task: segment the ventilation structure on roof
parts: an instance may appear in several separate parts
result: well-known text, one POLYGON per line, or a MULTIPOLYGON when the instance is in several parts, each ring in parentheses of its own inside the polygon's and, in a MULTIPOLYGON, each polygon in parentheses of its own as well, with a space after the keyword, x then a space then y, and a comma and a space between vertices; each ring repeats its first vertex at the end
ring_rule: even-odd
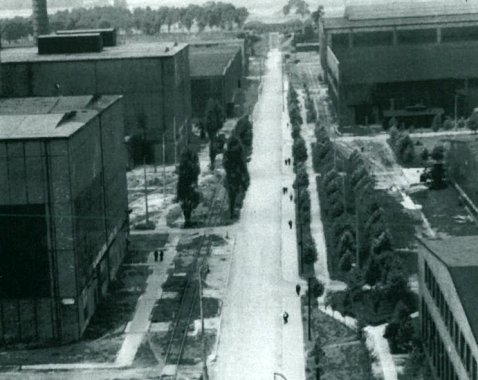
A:
POLYGON ((115 28, 107 28, 105 29, 88 29, 66 30, 62 30, 56 31, 56 35, 73 35, 94 34, 99 33, 103 40, 103 46, 108 47, 117 46, 117 32, 115 28))
POLYGON ((89 34, 55 35, 38 36, 38 54, 44 54, 84 53, 91 52, 100 52, 103 48, 103 39, 99 33, 93 33, 89 34))
POLYGON ((36 38, 40 35, 43 35, 49 33, 49 24, 47 10, 47 0, 32 0, 33 10, 33 27, 34 35, 36 38))

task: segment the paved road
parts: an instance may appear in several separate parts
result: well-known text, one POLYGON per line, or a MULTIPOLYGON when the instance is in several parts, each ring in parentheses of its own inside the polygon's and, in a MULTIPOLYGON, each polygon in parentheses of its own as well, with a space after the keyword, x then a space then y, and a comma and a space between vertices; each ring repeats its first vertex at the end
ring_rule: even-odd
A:
MULTIPOLYGON (((290 255, 289 259, 296 257, 295 249, 281 253, 281 228, 289 228, 282 219, 281 211, 283 178, 282 173, 282 134, 281 65, 280 52, 274 48, 268 55, 262 93, 255 110, 254 119, 254 138, 253 155, 250 164, 251 183, 243 208, 236 238, 236 245, 227 297, 223 309, 222 326, 216 366, 210 371, 213 378, 219 380, 249 379, 260 380, 271 380, 274 372, 284 372, 288 379, 299 380, 304 379, 304 363, 302 341, 302 326, 300 318, 299 299, 295 294, 295 278, 283 279, 282 263, 296 261, 283 259, 281 255, 290 255), (290 315, 289 324, 283 326, 281 314, 285 308, 290 315)), ((271 39, 271 47, 277 46, 277 40, 271 39)))

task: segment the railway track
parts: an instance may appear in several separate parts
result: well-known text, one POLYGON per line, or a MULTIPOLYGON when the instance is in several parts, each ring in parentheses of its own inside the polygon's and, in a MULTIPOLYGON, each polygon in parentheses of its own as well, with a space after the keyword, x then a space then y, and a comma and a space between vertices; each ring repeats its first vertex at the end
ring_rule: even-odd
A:
MULTIPOLYGON (((164 364, 175 366, 173 375, 163 376, 162 379, 177 380, 180 373, 180 365, 183 358, 184 350, 187 340, 189 330, 194 317, 194 312, 198 303, 199 295, 199 273, 201 270, 201 278, 204 278, 207 259, 211 249, 211 234, 204 232, 199 245, 192 265, 187 274, 187 278, 184 290, 181 295, 180 305, 166 338, 168 342, 164 352, 163 350, 164 364)), ((206 223, 206 226, 212 228, 216 226, 221 216, 223 206, 226 198, 225 191, 222 187, 218 187, 214 193, 206 223)))

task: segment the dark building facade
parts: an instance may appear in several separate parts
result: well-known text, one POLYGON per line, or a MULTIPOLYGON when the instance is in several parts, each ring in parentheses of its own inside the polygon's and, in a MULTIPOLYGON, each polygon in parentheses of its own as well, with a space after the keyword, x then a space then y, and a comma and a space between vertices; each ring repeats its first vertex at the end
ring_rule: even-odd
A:
POLYGON ((360 6, 347 6, 342 17, 323 17, 319 24, 320 56, 329 87, 329 92, 335 104, 339 121, 341 125, 380 123, 385 122, 394 117, 410 125, 427 126, 436 115, 468 115, 478 102, 478 8, 472 3, 455 4, 413 3, 396 3, 386 5, 360 6))
POLYGON ((194 118, 199 119, 204 118, 208 100, 213 99, 218 100, 221 105, 228 116, 234 115, 235 102, 238 89, 240 89, 242 85, 243 70, 241 48, 237 46, 197 46, 191 47, 190 54, 191 92, 192 113, 194 118))
POLYGON ((421 334, 428 360, 432 369, 433 377, 440 380, 478 380, 478 347, 477 343, 478 329, 478 301, 476 297, 476 289, 478 285, 478 257, 476 249, 478 242, 478 236, 461 236, 430 240, 419 240, 418 273, 419 277, 421 334))
MULTIPOLYGON (((149 43, 112 46, 106 46, 99 52, 60 54, 38 54, 37 48, 17 48, 3 49, 1 53, 1 94, 6 97, 93 95, 123 95, 125 133, 131 143, 131 154, 136 162, 143 162, 143 151, 148 162, 163 162, 163 138, 166 148, 164 154, 165 162, 171 162, 174 158, 174 147, 186 144, 189 132, 191 112, 191 102, 188 45, 170 43, 149 43)), ((58 38, 74 38, 74 35, 63 35, 58 38)))
POLYGON ((125 252, 128 227, 126 176, 126 152, 123 134, 123 104, 119 96, 82 96, 74 97, 0 99, 0 343, 25 342, 49 342, 64 343, 79 339, 115 276, 125 252))

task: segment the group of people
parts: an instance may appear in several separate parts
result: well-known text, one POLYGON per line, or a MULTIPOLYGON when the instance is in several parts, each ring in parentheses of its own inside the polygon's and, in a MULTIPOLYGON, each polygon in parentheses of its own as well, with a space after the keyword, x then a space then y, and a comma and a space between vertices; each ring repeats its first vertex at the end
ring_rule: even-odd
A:
MULTIPOLYGON (((286 195, 288 193, 288 189, 287 187, 283 187, 282 190, 283 195, 286 195)), ((292 202, 293 200, 293 195, 291 194, 290 193, 289 197, 292 202)))
POLYGON ((291 158, 288 158, 284 160, 286 166, 289 165, 290 167, 291 163, 291 158))
MULTIPOLYGON (((289 315, 286 310, 282 313, 283 323, 286 324, 288 323, 289 315)), ((300 297, 301 288, 300 284, 297 284, 295 289, 298 297, 299 295, 300 297)))
POLYGON ((158 256, 161 263, 162 262, 164 257, 164 251, 161 249, 160 251, 156 250, 154 252, 154 261, 157 262, 158 262, 158 256))

